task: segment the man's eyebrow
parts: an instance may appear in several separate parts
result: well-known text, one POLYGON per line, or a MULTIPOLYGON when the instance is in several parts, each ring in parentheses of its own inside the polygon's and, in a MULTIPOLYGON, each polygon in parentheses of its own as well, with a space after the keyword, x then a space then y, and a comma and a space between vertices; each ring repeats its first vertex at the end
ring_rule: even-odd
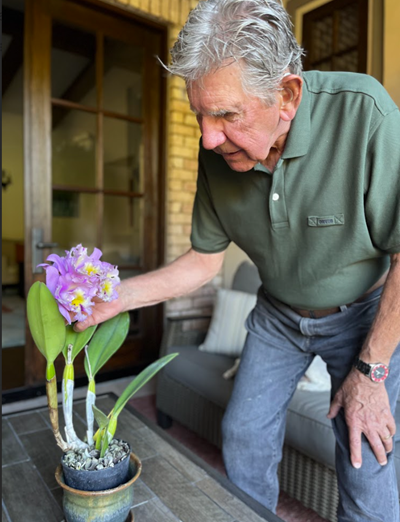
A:
MULTIPOLYGON (((210 116, 220 117, 225 115, 228 114, 240 112, 238 107, 234 107, 231 109, 223 109, 212 111, 207 111, 206 114, 210 116)), ((197 116, 201 113, 195 109, 191 106, 190 107, 191 111, 197 116)))
POLYGON ((233 111, 224 109, 220 109, 220 110, 213 111, 209 111, 208 115, 218 117, 234 112, 233 111))

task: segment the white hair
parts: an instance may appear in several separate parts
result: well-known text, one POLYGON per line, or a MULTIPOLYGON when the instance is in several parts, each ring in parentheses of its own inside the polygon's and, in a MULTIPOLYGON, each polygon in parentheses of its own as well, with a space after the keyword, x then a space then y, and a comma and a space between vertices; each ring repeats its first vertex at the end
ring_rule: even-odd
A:
POLYGON ((220 68, 236 61, 243 67, 242 84, 245 91, 263 100, 268 104, 273 104, 275 100, 275 92, 279 89, 282 78, 288 72, 302 76, 302 67, 301 58, 303 51, 294 37, 291 20, 279 0, 200 0, 197 6, 192 10, 171 51, 172 64, 166 68, 171 73, 181 77, 189 84, 220 68))

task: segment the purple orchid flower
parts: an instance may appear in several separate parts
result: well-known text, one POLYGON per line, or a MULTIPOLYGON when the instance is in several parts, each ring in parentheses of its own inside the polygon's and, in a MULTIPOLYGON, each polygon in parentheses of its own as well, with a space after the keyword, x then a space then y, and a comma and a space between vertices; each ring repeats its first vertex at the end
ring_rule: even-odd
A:
POLYGON ((87 249, 80 244, 66 252, 66 257, 61 257, 56 254, 52 254, 46 259, 53 264, 44 263, 39 265, 46 269, 46 284, 57 301, 60 312, 70 325, 72 312, 74 321, 81 321, 91 314, 94 303, 93 298, 97 297, 103 301, 109 302, 119 297, 116 288, 120 283, 119 272, 117 267, 105 262, 99 261, 103 253, 96 247, 91 255, 87 255, 87 249))

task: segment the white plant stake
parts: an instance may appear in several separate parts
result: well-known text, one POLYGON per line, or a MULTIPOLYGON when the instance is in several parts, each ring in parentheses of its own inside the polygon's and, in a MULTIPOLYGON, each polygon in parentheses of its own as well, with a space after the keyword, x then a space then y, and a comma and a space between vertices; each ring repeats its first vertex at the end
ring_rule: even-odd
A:
POLYGON ((89 446, 78 438, 73 426, 73 403, 74 381, 74 373, 72 355, 73 345, 69 344, 67 348, 67 356, 66 365, 64 371, 64 376, 62 382, 62 399, 65 427, 65 433, 68 444, 74 449, 82 449, 89 446))
POLYGON ((86 344, 85 349, 85 356, 88 366, 89 370, 89 374, 88 376, 89 380, 89 384, 87 393, 86 404, 87 433, 87 440, 89 445, 92 446, 93 444, 93 431, 94 421, 93 406, 95 406, 96 397, 95 392, 95 386, 94 377, 92 371, 88 354, 88 347, 86 344))

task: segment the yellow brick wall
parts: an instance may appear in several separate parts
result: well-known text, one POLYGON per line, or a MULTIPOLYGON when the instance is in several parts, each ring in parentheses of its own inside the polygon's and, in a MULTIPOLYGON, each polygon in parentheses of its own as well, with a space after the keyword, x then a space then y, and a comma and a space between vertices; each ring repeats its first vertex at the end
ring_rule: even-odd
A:
MULTIPOLYGON (((196 187, 198 146, 200 134, 196 120, 189 107, 184 81, 176 77, 172 77, 168 79, 167 92, 167 147, 166 190, 166 213, 165 262, 167 263, 186 252, 190 247, 191 217, 196 187)), ((132 11, 146 18, 156 19, 167 24, 169 49, 173 46, 178 34, 186 20, 190 10, 197 4, 197 0, 103 0, 106 2, 119 5, 125 9, 132 11)), ((212 307, 216 288, 222 285, 222 275, 220 274, 209 284, 188 296, 168 302, 166 306, 167 316, 189 314, 210 314, 212 307)))

